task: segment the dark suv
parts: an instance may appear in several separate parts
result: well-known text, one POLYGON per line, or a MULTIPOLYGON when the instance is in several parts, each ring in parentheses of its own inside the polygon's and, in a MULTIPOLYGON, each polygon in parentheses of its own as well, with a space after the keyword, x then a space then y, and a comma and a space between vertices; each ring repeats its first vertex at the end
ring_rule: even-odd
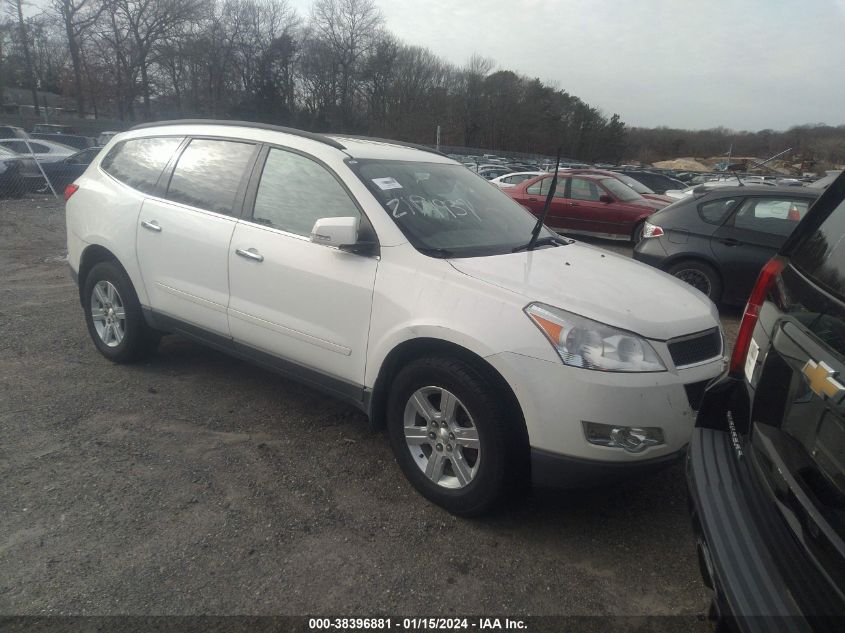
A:
POLYGON ((728 372, 706 390, 688 453, 688 482, 702 574, 707 585, 714 589, 713 615, 730 628, 746 631, 845 631, 845 176, 840 176, 817 201, 781 249, 763 268, 746 307, 728 372))

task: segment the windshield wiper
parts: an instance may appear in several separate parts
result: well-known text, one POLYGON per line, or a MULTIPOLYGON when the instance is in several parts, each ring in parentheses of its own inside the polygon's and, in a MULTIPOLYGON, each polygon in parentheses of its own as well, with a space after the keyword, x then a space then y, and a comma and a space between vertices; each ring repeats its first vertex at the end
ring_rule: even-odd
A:
POLYGON ((537 243, 539 235, 548 213, 556 188, 560 161, 561 147, 558 147, 555 170, 547 197, 546 198, 543 210, 534 227, 531 238, 526 246, 526 250, 530 251, 534 249, 537 243))
MULTIPOLYGON (((563 246, 573 243, 566 239, 556 235, 548 235, 533 241, 533 247, 548 245, 563 246)), ((511 251, 515 253, 525 250, 533 250, 531 241, 525 244, 516 247, 511 251)))
POLYGON ((417 250, 426 255, 437 258, 450 258, 455 256, 454 252, 446 249, 441 248, 437 248, 417 247, 417 250))

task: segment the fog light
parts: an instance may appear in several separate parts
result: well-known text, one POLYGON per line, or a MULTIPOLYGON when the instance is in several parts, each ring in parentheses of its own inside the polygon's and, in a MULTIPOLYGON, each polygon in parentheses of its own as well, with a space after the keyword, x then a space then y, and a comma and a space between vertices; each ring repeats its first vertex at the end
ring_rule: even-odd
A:
POLYGON ((617 448, 621 448, 631 453, 640 453, 648 447, 665 443, 662 429, 658 427, 631 427, 601 424, 583 421, 583 425, 586 438, 588 442, 597 445, 617 448))

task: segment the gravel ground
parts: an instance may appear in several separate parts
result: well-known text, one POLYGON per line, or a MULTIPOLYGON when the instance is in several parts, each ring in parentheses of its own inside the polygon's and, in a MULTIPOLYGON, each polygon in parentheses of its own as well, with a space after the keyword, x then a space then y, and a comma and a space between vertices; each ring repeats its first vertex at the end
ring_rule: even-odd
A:
MULTIPOLYGON (((455 519, 411 490, 394 462, 385 435, 371 431, 364 416, 348 406, 265 371, 175 337, 165 337, 158 354, 142 365, 116 367, 102 358, 90 342, 66 264, 63 204, 50 200, 0 201, 0 493, 0 614, 353 614, 440 615, 471 614, 596 615, 701 614, 709 601, 697 571, 681 466, 612 488, 576 494, 537 492, 514 508, 480 520, 455 519)), ((725 317, 727 332, 734 333, 737 319, 735 312, 725 317)))

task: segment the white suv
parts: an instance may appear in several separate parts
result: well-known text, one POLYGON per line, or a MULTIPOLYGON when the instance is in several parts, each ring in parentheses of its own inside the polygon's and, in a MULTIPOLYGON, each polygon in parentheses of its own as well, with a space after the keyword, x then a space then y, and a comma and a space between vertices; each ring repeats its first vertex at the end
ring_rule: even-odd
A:
POLYGON ((115 137, 66 193, 69 260, 78 282, 88 330, 100 353, 116 362, 129 362, 154 349, 161 332, 178 333, 270 368, 359 406, 376 425, 386 425, 398 464, 420 493, 457 514, 478 514, 526 483, 569 486, 590 485, 670 462, 683 450, 692 433, 695 405, 705 383, 723 370, 723 343, 716 308, 705 296, 676 279, 628 259, 542 231, 534 249, 525 249, 537 220, 499 190, 454 161, 424 148, 373 139, 322 136, 273 126, 209 121, 176 122, 140 126, 115 137))

